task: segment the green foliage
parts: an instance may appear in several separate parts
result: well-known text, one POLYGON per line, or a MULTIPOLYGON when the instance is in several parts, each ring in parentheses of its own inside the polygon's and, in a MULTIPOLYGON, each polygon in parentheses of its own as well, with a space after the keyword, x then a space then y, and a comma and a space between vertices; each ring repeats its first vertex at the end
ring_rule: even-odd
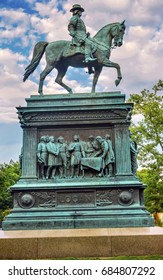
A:
POLYGON ((160 177, 158 170, 153 169, 149 168, 148 170, 147 168, 139 171, 138 170, 138 175, 140 179, 143 183, 147 185, 147 187, 144 192, 145 202, 146 207, 148 211, 152 213, 157 212, 163 212, 163 183, 160 177))
POLYGON ((9 209, 5 209, 7 210, 0 210, 0 226, 1 224, 1 223, 7 215, 9 215, 11 210, 9 209))
POLYGON ((137 173, 138 175, 143 182, 148 185, 145 191, 145 203, 148 210, 153 213, 156 212, 163 212, 163 168, 162 170, 163 162, 163 109, 163 100, 162 96, 163 86, 163 81, 159 80, 157 84, 152 88, 152 93, 148 90, 144 89, 140 94, 131 94, 129 101, 134 103, 133 116, 137 116, 141 119, 135 124, 132 124, 131 129, 132 134, 132 138, 137 142, 139 151, 138 158, 140 164, 143 169, 137 173))
POLYGON ((131 94, 129 101, 134 103, 133 115, 141 114, 143 118, 135 125, 133 124, 131 128, 132 133, 135 140, 138 144, 140 148, 139 159, 141 162, 142 166, 146 166, 148 167, 154 163, 159 167, 163 162, 162 152, 163 150, 163 110, 162 112, 163 104, 163 99, 161 94, 161 90, 163 90, 163 81, 159 81, 158 84, 153 87, 153 91, 151 92, 145 89, 139 94, 131 94))
POLYGON ((7 215, 12 205, 12 201, 10 191, 9 193, 8 188, 16 183, 20 177, 20 169, 19 164, 18 162, 14 162, 11 160, 9 164, 3 163, 5 164, 0 164, 0 220, 2 220, 3 219, 5 215, 7 215))

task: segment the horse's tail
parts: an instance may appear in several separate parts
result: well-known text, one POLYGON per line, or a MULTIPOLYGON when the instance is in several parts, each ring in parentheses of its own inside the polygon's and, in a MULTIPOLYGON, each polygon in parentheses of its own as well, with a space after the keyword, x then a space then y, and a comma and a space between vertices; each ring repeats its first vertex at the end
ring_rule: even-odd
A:
POLYGON ((35 46, 34 48, 33 55, 32 59, 30 63, 25 70, 25 72, 23 80, 25 82, 27 78, 28 78, 30 74, 34 72, 34 71, 38 65, 44 53, 45 49, 48 44, 47 42, 38 42, 35 46))

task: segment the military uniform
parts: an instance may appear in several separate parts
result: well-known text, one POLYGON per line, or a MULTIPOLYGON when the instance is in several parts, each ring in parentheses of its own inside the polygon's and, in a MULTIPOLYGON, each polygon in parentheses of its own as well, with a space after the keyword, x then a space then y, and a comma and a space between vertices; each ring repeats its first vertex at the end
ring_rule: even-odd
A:
POLYGON ((51 178, 54 178, 55 177, 56 169, 58 165, 58 156, 59 150, 57 146, 54 142, 54 141, 53 137, 49 137, 49 141, 50 140, 47 144, 48 158, 48 167, 46 177, 47 180, 50 176, 51 171, 52 171, 51 178))
POLYGON ((58 157, 58 161, 60 166, 59 169, 60 174, 61 178, 63 175, 66 179, 67 173, 67 163, 68 159, 67 161, 68 153, 68 147, 66 143, 63 143, 59 142, 58 145, 59 153, 58 157))
POLYGON ((74 142, 72 143, 71 143, 69 147, 69 151, 71 152, 71 166, 78 165, 81 163, 81 158, 83 157, 84 151, 84 150, 80 142, 74 142))
MULTIPOLYGON (((77 170, 77 177, 79 176, 81 164, 81 158, 86 156, 85 155, 84 149, 81 143, 80 141, 79 143, 79 138, 77 139, 76 137, 76 141, 70 143, 69 147, 68 149, 71 155, 70 165, 71 167, 71 177, 74 177, 75 168, 74 170, 75 166, 77 170)), ((74 137, 75 139, 75 136, 74 137)))
MULTIPOLYGON (((86 27, 83 21, 78 13, 75 13, 71 18, 68 25, 68 28, 70 36, 72 36, 72 45, 79 46, 85 46, 85 62, 93 61, 97 59, 93 58, 92 54, 95 50, 94 44, 89 35, 90 34, 86 32, 86 27)), ((79 5, 77 4, 76 3, 70 11, 71 12, 78 11, 82 12, 85 10, 79 5)))
POLYGON ((48 157, 48 166, 53 166, 57 165, 57 157, 59 150, 58 152, 57 145, 55 143, 51 142, 49 142, 48 144, 47 142, 48 157))
POLYGON ((37 155, 39 163, 44 163, 42 164, 47 165, 48 154, 47 151, 47 144, 43 142, 40 142, 38 145, 37 151, 37 155))
POLYGON ((38 142, 37 153, 38 162, 40 166, 41 175, 40 173, 42 179, 46 178, 45 177, 45 167, 47 166, 48 162, 48 158, 47 143, 45 141, 45 137, 43 136, 42 135, 41 140, 39 144, 38 142))
POLYGON ((102 158, 102 162, 101 171, 99 174, 99 176, 104 176, 104 170, 106 163, 105 165, 105 160, 108 152, 108 148, 109 149, 107 141, 102 138, 101 136, 97 136, 96 139, 100 144, 100 149, 98 153, 95 155, 98 156, 102 158))
POLYGON ((106 140, 108 144, 108 151, 105 159, 105 163, 106 167, 105 170, 106 174, 105 175, 109 176, 107 177, 113 176, 113 165, 115 161, 115 157, 114 152, 112 146, 112 142, 107 136, 106 134, 106 140))
POLYGON ((83 44, 87 38, 86 29, 85 25, 83 21, 79 16, 78 14, 73 16, 72 15, 72 19, 71 17, 68 27, 68 29, 70 34, 73 38, 72 39, 72 44, 77 46, 81 46, 82 42, 83 44))

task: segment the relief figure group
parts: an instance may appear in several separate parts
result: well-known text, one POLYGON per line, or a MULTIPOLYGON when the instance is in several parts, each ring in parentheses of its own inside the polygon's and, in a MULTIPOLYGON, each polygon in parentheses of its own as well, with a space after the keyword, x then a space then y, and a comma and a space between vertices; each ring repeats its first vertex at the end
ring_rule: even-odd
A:
POLYGON ((60 136, 55 140, 54 136, 41 136, 37 149, 38 173, 38 178, 45 179, 53 179, 59 176, 59 178, 77 178, 80 176, 85 176, 85 170, 89 171, 90 177, 94 176, 102 177, 106 176, 107 177, 113 176, 115 159, 114 152, 112 146, 112 142, 109 134, 105 135, 105 137, 99 136, 95 137, 92 135, 89 136, 88 141, 81 141, 79 135, 73 135, 73 140, 69 143, 66 142, 63 136, 60 136))

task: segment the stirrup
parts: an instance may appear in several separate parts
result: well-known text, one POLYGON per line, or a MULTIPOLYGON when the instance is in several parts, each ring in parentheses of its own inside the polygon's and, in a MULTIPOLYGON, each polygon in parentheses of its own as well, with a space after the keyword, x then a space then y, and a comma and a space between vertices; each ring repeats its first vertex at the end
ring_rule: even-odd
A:
POLYGON ((89 57, 90 58, 86 58, 84 62, 87 63, 93 61, 97 60, 95 59, 97 58, 93 58, 89 57))

